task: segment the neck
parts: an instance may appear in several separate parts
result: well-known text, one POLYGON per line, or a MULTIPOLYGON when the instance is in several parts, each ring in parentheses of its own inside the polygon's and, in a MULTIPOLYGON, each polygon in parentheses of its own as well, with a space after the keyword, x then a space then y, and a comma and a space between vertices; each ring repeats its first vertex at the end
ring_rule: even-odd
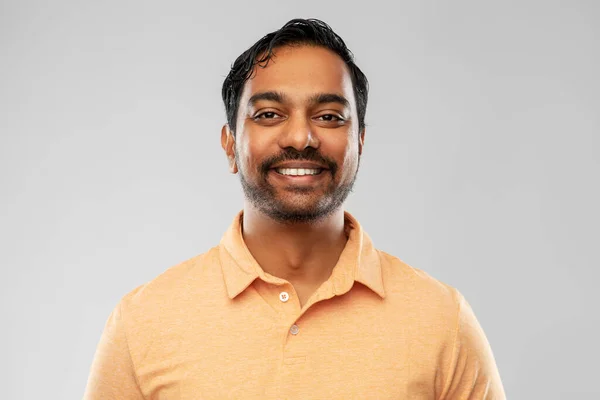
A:
POLYGON ((338 259, 346 244, 347 238, 345 230, 344 211, 341 207, 332 214, 317 221, 302 223, 285 223, 274 220, 260 212, 250 204, 246 203, 244 207, 242 226, 243 236, 246 245, 253 256, 265 272, 293 283, 316 286, 328 279, 338 259))

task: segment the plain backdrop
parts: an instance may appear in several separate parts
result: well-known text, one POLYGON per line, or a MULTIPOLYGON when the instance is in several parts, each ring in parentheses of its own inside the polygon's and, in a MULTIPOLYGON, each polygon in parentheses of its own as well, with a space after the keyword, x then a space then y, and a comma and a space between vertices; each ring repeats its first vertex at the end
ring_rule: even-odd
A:
POLYGON ((371 83, 366 142, 357 184, 346 206, 360 221, 379 248, 459 289, 471 304, 492 346, 509 399, 600 399, 598 259, 600 214, 600 3, 595 1, 308 1, 296 2, 272 1, 11 1, 0 2, 0 375, 2 399, 81 399, 94 353, 107 316, 123 295, 169 268, 216 245, 243 203, 238 177, 230 174, 220 144, 220 128, 226 120, 219 90, 233 60, 259 38, 295 17, 324 19, 344 38, 371 83))

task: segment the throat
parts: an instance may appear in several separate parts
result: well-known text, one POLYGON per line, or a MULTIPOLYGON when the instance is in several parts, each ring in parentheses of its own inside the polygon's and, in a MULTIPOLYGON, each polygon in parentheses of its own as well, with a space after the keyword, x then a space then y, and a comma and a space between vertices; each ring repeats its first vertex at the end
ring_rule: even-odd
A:
POLYGON ((326 280, 323 281, 317 284, 304 284, 292 283, 292 287, 293 286, 301 306, 302 308, 306 304, 311 297, 321 286, 326 280))
POLYGON ((280 224, 251 209, 244 213, 244 219, 242 223, 242 233, 244 241, 249 251, 263 271, 273 276, 286 280, 298 288, 307 295, 315 290, 330 277, 331 273, 347 243, 348 238, 342 210, 317 224, 280 224))

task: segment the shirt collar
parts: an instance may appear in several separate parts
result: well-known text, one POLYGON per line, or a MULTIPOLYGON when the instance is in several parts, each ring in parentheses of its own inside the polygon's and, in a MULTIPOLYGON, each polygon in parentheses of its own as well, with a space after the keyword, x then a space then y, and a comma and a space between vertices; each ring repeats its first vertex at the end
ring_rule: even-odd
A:
MULTIPOLYGON (((345 222, 349 232, 349 237, 346 245, 329 279, 335 295, 340 295, 349 291, 356 280, 376 293, 381 297, 385 297, 379 254, 357 220, 350 213, 344 212, 345 222)), ((236 216, 221 240, 219 247, 219 254, 227 292, 229 297, 233 299, 247 288, 257 278, 274 283, 283 283, 284 280, 266 274, 254 259, 243 240, 241 222, 244 211, 240 211, 236 216)))

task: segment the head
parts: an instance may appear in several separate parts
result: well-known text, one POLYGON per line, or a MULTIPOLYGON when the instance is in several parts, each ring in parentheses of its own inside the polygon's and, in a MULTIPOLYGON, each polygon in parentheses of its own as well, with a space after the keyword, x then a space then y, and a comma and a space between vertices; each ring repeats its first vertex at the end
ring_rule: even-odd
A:
POLYGON ((228 157, 231 171, 239 174, 246 198, 257 210, 274 219, 283 222, 309 222, 321 219, 339 209, 352 189, 357 174, 365 136, 365 117, 368 92, 367 78, 354 63, 352 54, 343 41, 329 26, 321 21, 294 19, 280 29, 265 36, 237 58, 223 84, 222 94, 228 120, 222 131, 222 145, 228 157))

